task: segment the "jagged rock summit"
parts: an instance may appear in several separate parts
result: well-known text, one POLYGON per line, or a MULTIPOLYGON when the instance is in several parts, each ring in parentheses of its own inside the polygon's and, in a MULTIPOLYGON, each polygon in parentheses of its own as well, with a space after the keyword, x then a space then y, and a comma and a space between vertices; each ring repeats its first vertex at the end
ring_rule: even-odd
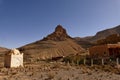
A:
POLYGON ((55 29, 55 31, 46 37, 41 40, 37 41, 32 43, 19 48, 19 50, 23 52, 25 56, 26 59, 30 58, 37 59, 43 59, 54 58, 58 57, 67 56, 72 54, 73 55, 77 54, 81 54, 81 53, 84 49, 79 45, 69 36, 64 28, 60 25, 58 25, 55 29))
POLYGON ((71 38, 67 33, 65 29, 60 25, 56 25, 58 26, 56 27, 54 32, 43 39, 43 41, 48 40, 61 41, 63 41, 69 38, 71 38))

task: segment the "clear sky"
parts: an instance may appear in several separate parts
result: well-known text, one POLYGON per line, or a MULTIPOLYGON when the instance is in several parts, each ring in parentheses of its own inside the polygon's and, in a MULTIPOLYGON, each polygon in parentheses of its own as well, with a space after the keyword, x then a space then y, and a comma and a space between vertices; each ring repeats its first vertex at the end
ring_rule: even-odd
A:
POLYGON ((120 25, 120 0, 0 0, 0 46, 10 48, 16 48, 24 45, 41 39, 49 34, 54 31, 54 28, 59 24, 61 24, 67 31, 70 36, 75 37, 83 37, 88 36, 95 35, 96 32, 119 25, 120 25))

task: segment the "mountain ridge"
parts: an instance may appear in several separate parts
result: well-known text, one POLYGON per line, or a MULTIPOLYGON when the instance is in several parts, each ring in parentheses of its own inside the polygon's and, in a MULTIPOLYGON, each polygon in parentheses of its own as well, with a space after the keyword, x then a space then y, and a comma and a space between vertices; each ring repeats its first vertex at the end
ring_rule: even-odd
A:
POLYGON ((108 29, 107 29, 99 31, 93 36, 87 36, 83 38, 79 37, 76 37, 74 38, 79 45, 82 45, 82 47, 86 48, 88 48, 94 45, 95 42, 96 44, 97 40, 103 39, 113 34, 119 34, 120 36, 120 25, 119 25, 108 29), (84 43, 85 44, 83 44, 83 43, 84 43), (86 47, 84 47, 84 46, 85 46, 86 47))
POLYGON ((103 30, 99 31, 93 36, 87 36, 82 38, 78 37, 82 40, 86 40, 87 41, 94 42, 100 39, 102 39, 109 36, 113 34, 120 34, 120 25, 117 26, 103 30))

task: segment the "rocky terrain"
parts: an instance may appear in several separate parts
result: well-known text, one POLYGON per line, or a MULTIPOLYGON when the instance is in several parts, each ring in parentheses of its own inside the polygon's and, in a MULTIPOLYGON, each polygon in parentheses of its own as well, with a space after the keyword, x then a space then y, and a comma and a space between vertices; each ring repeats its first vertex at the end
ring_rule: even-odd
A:
POLYGON ((0 71, 0 80, 120 80, 120 69, 115 68, 110 66, 101 66, 99 65, 100 66, 95 65, 97 66, 94 66, 90 67, 92 66, 78 65, 68 64, 67 62, 67 64, 60 62, 48 62, 50 63, 41 61, 40 62, 32 63, 24 63, 24 68, 20 67, 22 68, 3 68, 1 64, 0 71))
POLYGON ((61 25, 57 25, 57 27, 56 27, 54 32, 49 35, 41 40, 42 41, 52 40, 55 41, 64 41, 68 39, 72 39, 73 38, 69 36, 66 31, 61 25))
POLYGON ((83 38, 77 37, 74 38, 78 44, 85 48, 88 48, 94 45, 94 42, 95 44, 97 40, 103 39, 111 35, 115 34, 119 34, 120 36, 120 25, 117 26, 109 29, 108 29, 97 32, 96 35, 92 36, 88 36, 83 38))
POLYGON ((91 38, 91 40, 92 42, 100 39, 103 39, 113 34, 120 34, 120 25, 109 29, 108 29, 101 31, 97 32, 96 35, 91 38))
POLYGON ((84 38, 80 38, 78 37, 74 39, 68 35, 66 30, 60 25, 58 25, 55 29, 55 31, 47 36, 41 40, 26 45, 19 48, 20 51, 24 53, 24 67, 14 68, 5 68, 4 65, 4 53, 9 50, 1 47, 0 50, 0 80, 120 80, 120 68, 112 65, 106 64, 108 65, 97 65, 97 64, 92 66, 88 65, 69 63, 62 62, 58 61, 48 61, 52 58, 63 57, 71 55, 75 55, 78 57, 79 57, 78 55, 80 55, 84 53, 84 49, 82 48, 90 48, 88 47, 95 45, 90 42, 93 42, 101 38, 103 38, 112 34, 120 34, 120 26, 102 31, 99 32, 94 36, 84 38), (44 60, 42 60, 40 59, 44 59, 44 60), (47 60, 45 60, 45 59, 49 59, 47 60))
POLYGON ((25 58, 29 58, 40 59, 45 59, 57 57, 62 57, 67 56, 73 54, 73 55, 78 54, 82 54, 80 53, 84 51, 84 50, 81 46, 76 43, 67 33, 65 29, 60 25, 58 25, 55 29, 55 31, 46 37, 41 40, 37 41, 32 43, 19 48, 19 50, 23 52, 25 54, 25 58))
POLYGON ((0 48, 0 63, 4 61, 4 55, 9 49, 1 47, 0 48))
POLYGON ((9 50, 9 49, 1 47, 0 48, 0 54, 4 53, 9 50))
POLYGON ((86 41, 88 40, 81 38, 78 37, 74 38, 76 42, 80 45, 81 45, 81 47, 85 48, 83 49, 88 49, 90 47, 95 45, 95 44, 89 41, 86 41))

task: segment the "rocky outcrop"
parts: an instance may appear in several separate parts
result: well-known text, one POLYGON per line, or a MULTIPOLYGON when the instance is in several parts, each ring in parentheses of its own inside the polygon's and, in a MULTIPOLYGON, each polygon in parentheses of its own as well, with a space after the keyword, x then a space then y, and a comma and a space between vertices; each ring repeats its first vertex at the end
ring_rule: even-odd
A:
POLYGON ((57 41, 63 41, 69 38, 72 39, 67 33, 65 29, 60 25, 58 25, 55 29, 55 31, 51 34, 44 38, 42 41, 50 40, 57 41))

